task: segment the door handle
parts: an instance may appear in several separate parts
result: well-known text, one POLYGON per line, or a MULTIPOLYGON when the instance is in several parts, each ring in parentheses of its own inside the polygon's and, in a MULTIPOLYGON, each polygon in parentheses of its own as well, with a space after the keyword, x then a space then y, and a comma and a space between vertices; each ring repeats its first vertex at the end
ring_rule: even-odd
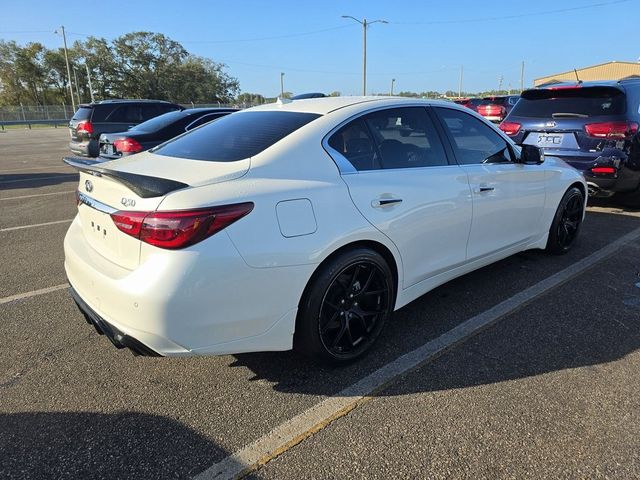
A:
POLYGON ((475 189, 476 193, 481 193, 493 191, 496 189, 486 184, 481 184, 475 189))
POLYGON ((384 198, 382 199, 376 199, 371 202, 372 207, 376 208, 380 208, 388 206, 390 206, 401 203, 404 200, 397 198, 384 198))

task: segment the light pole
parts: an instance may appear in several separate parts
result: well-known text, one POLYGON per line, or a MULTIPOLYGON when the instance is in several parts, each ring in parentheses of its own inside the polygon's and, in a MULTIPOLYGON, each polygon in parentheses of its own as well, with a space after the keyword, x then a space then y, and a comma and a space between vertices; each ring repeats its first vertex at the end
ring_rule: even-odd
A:
POLYGON ((391 81, 390 96, 393 96, 394 84, 396 80, 394 77, 391 81))
POLYGON ((462 98, 462 92, 463 74, 463 65, 461 65, 460 70, 459 82, 458 95, 459 98, 462 98))
MULTIPOLYGON (((73 89, 71 79, 71 73, 68 55, 66 38, 64 26, 60 27, 62 33, 64 44, 64 51, 67 71, 69 84, 69 88, 72 105, 73 112, 75 113, 76 110, 75 103, 73 96, 73 89)), ((59 33, 56 29, 54 33, 59 33)))
POLYGON ((281 92, 281 98, 284 98, 284 77, 285 73, 283 72, 280 73, 281 92))
POLYGON ((94 95, 92 87, 90 72, 85 58, 85 65, 87 76, 90 94, 91 102, 93 103, 95 102, 94 95))
POLYGON ((346 15, 342 15, 342 18, 349 18, 355 21, 363 26, 363 95, 366 95, 366 62, 367 42, 366 44, 367 36, 367 26, 376 23, 383 23, 385 24, 390 23, 385 20, 381 20, 367 21, 366 19, 360 20, 352 16, 346 15))
POLYGON ((77 78, 77 70, 74 65, 74 67, 73 67, 75 86, 78 103, 79 104, 81 103, 81 99, 79 93, 79 84, 77 78))

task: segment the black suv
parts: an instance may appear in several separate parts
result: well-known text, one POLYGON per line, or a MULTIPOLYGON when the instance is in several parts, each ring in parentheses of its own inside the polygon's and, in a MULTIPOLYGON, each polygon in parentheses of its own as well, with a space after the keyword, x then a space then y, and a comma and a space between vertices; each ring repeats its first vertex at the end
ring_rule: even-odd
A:
POLYGON ((160 100, 105 100, 89 104, 81 104, 69 123, 71 138, 69 146, 73 153, 82 156, 96 157, 99 153, 99 138, 102 133, 120 132, 159 115, 184 108, 179 105, 160 100))
POLYGON ((518 144, 529 144, 541 147, 546 155, 558 157, 582 172, 589 186, 589 193, 593 196, 610 196, 614 194, 621 203, 640 207, 640 146, 638 132, 640 121, 640 79, 627 79, 618 81, 605 81, 562 83, 523 91, 521 98, 499 127, 518 144))

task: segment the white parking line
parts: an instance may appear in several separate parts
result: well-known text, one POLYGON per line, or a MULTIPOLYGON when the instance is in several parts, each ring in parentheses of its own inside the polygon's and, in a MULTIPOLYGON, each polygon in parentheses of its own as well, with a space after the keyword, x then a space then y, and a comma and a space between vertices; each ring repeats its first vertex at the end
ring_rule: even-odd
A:
MULTIPOLYGON (((33 181, 38 181, 51 179, 69 177, 75 174, 71 173, 67 173, 69 174, 61 174, 53 176, 43 177, 33 177, 29 178, 12 180, 0 181, 0 184, 16 183, 20 182, 33 181)), ((76 179, 70 179, 71 180, 69 181, 74 180, 76 179)))
POLYGON ((10 197, 0 198, 0 201, 6 200, 10 200, 23 199, 44 196, 57 195, 64 194, 73 193, 76 191, 74 190, 69 190, 67 191, 57 192, 26 195, 10 197))
POLYGON ((53 292, 56 291, 67 288, 70 286, 68 283, 58 285, 41 289, 19 294, 14 295, 6 297, 0 298, 0 304, 3 304, 32 297, 53 292))
POLYGON ((59 224, 64 223, 68 223, 73 221, 73 219, 67 219, 63 220, 55 221, 37 224, 18 226, 6 228, 0 228, 0 232, 5 232, 24 229, 45 226, 59 224))
POLYGON ((446 333, 391 362, 357 382, 278 426, 269 433, 210 467, 194 477, 195 480, 224 479, 238 478, 258 468, 320 430, 335 420, 345 415, 400 376, 422 365, 494 324, 507 315, 585 271, 629 243, 640 238, 640 227, 603 248, 555 274, 520 292, 507 300, 467 320, 446 333))

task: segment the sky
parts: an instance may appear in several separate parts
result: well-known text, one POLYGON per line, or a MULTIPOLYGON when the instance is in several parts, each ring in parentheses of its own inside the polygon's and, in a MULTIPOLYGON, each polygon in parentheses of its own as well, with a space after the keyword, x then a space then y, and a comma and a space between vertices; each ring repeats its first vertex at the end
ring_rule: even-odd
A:
POLYGON ((640 56, 637 22, 640 17, 640 0, 455 0, 416 0, 380 1, 376 0, 266 1, 251 0, 171 1, 150 0, 68 1, 4 0, 0 17, 0 40, 14 40, 22 45, 35 40, 51 48, 62 46, 62 38, 52 32, 60 25, 65 25, 70 43, 90 35, 111 39, 132 31, 160 32, 181 43, 189 52, 226 64, 226 72, 239 80, 241 91, 275 97, 280 90, 280 73, 284 72, 285 91, 296 93, 340 91, 344 95, 362 94, 362 25, 341 15, 390 22, 371 24, 367 31, 367 93, 389 93, 391 82, 395 77, 395 91, 457 91, 462 65, 463 69, 463 91, 482 91, 501 87, 517 89, 520 85, 521 63, 525 61, 525 87, 532 85, 534 78, 613 60, 637 62, 640 56))

